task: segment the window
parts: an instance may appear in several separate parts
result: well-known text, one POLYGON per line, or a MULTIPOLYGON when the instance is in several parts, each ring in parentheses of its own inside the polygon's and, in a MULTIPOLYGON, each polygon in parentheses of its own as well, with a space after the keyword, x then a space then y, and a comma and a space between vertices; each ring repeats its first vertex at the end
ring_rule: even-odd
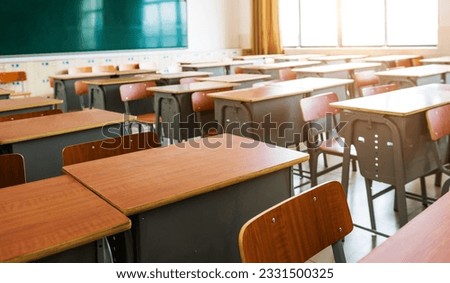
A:
POLYGON ((438 0, 363 0, 279 0, 280 10, 280 26, 283 46, 320 47, 382 46, 436 46, 438 42, 438 0))

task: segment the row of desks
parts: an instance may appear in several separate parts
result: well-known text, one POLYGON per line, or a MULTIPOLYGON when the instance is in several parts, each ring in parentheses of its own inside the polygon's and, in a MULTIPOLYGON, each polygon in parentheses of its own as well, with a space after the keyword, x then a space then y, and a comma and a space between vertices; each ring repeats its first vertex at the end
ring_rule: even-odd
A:
POLYGON ((90 261, 96 257, 86 256, 95 252, 96 240, 124 231, 129 236, 127 244, 118 247, 129 256, 125 260, 143 262, 240 262, 237 241, 239 229, 248 220, 267 208, 291 196, 293 192, 292 166, 308 159, 307 154, 231 135, 224 135, 205 139, 196 139, 189 142, 63 167, 65 175, 0 190, 0 261, 33 261, 67 250, 70 254, 57 255, 43 261, 90 261))

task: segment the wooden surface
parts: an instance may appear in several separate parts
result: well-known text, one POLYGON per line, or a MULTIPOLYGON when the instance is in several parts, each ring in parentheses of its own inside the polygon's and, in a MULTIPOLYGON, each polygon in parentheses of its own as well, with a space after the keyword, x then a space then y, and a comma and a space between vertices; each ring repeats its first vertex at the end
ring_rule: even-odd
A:
POLYGON ((294 88, 294 87, 301 88, 312 89, 313 91, 328 88, 345 85, 353 83, 353 80, 349 79, 326 78, 315 77, 309 77, 305 78, 280 82, 275 83, 270 85, 273 86, 287 87, 294 88))
POLYGON ((163 73, 159 74, 161 80, 162 79, 175 79, 191 77, 206 77, 211 75, 213 73, 209 72, 191 71, 184 71, 186 72, 168 73, 163 73))
POLYGON ((360 260, 360 262, 367 263, 379 262, 390 263, 411 263, 416 262, 423 263, 427 262, 442 263, 446 263, 450 262, 450 200, 450 194, 447 193, 410 221, 382 244, 370 252, 367 256, 360 260))
POLYGON ((323 54, 293 54, 291 55, 278 56, 276 57, 274 59, 275 62, 292 61, 301 60, 306 60, 309 58, 317 57, 321 57, 325 55, 323 54))
POLYGON ((61 104, 64 102, 62 100, 46 98, 44 97, 27 97, 29 98, 12 99, 8 99, 0 100, 0 112, 1 112, 24 109, 31 108, 46 106, 49 106, 61 104))
POLYGON ((199 91, 205 91, 226 88, 231 88, 235 86, 239 86, 239 84, 235 84, 218 82, 196 82, 198 83, 183 84, 163 86, 156 87, 152 87, 148 88, 149 91, 173 94, 180 94, 191 93, 199 91))
POLYGON ((0 190, 0 262, 22 262, 31 261, 89 243, 98 239, 130 229, 131 225, 129 219, 69 176, 62 176, 6 188, 0 190))
POLYGON ((192 64, 182 65, 182 67, 186 67, 200 69, 204 68, 219 67, 242 65, 244 65, 248 64, 248 62, 242 61, 219 61, 215 62, 203 63, 192 64))
POLYGON ((441 56, 443 57, 439 57, 423 59, 420 61, 423 63, 442 64, 450 64, 450 56, 441 56))
POLYGON ((320 64, 320 62, 310 61, 291 61, 287 62, 284 62, 267 64, 242 66, 242 68, 244 71, 252 71, 250 70, 257 71, 264 71, 281 69, 288 68, 302 67, 307 66, 311 66, 320 64))
POLYGON ((288 87, 284 87, 264 86, 266 87, 251 88, 241 89, 223 92, 214 92, 207 95, 216 99, 222 99, 235 101, 246 102, 254 102, 266 100, 273 99, 301 94, 305 94, 309 95, 313 90, 308 88, 288 87))
POLYGON ((233 57, 234 60, 256 60, 261 59, 274 58, 286 56, 283 54, 260 54, 258 55, 244 55, 233 57))
POLYGON ((258 74, 230 74, 232 75, 214 76, 212 77, 198 78, 197 81, 213 81, 218 82, 235 83, 239 83, 252 81, 259 80, 269 79, 271 77, 270 75, 258 74))
POLYGON ((50 79, 59 80, 68 80, 83 79, 99 77, 110 77, 114 74, 112 73, 104 72, 106 73, 85 73, 65 74, 58 74, 49 76, 50 79))
POLYGON ((377 72, 376 75, 382 77, 384 76, 389 77, 406 77, 417 78, 430 76, 437 75, 445 73, 450 72, 450 66, 447 65, 432 64, 426 65, 413 67, 393 69, 387 71, 377 72))
POLYGON ((367 55, 355 55, 349 54, 351 55, 330 55, 326 56, 312 57, 308 58, 308 60, 317 61, 329 62, 336 61, 347 61, 355 59, 361 59, 367 57, 367 55))
POLYGON ((149 76, 139 77, 123 77, 117 78, 103 79, 87 80, 82 82, 85 83, 89 85, 119 85, 133 83, 146 82, 151 81, 155 81, 160 79, 159 75, 147 75, 149 76))
POLYGON ((359 69, 376 68, 382 65, 379 63, 354 62, 349 63, 333 64, 308 67, 304 68, 294 68, 293 71, 301 73, 328 73, 345 71, 349 71, 359 69))
POLYGON ((349 100, 333 103, 330 105, 341 109, 361 112, 365 112, 399 116, 404 116, 426 111, 427 110, 442 105, 450 103, 450 85, 446 84, 430 84, 421 86, 406 88, 394 91, 366 97, 357 98, 349 100))
POLYGON ((156 149, 146 150, 114 157, 62 167, 64 171, 71 175, 127 215, 131 215, 169 204, 198 195, 203 194, 289 167, 308 160, 307 154, 293 150, 272 146, 241 137, 226 134, 205 139, 194 139, 189 142, 156 149))
MULTIPOLYGON (((125 120, 123 114, 101 110, 93 109, 89 110, 63 113, 56 116, 52 115, 19 120, 2 122, 0 129, 0 144, 8 144, 28 140, 41 138, 89 129, 100 127, 107 124, 121 123, 125 120)), ((135 116, 129 116, 130 119, 135 119, 135 116)))
POLYGON ((5 89, 1 88, 0 89, 0 96, 4 95, 8 95, 11 94, 12 91, 10 90, 5 89))
POLYGON ((400 60, 405 60, 418 58, 421 56, 419 55, 388 55, 384 56, 381 56, 365 58, 364 61, 369 62, 389 63, 394 62, 400 60))

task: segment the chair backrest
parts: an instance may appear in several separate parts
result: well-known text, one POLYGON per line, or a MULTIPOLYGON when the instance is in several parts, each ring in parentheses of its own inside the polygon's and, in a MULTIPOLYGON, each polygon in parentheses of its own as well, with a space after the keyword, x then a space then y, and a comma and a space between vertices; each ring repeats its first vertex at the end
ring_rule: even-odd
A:
POLYGON ((79 67, 70 67, 68 70, 68 74, 72 74, 87 73, 91 73, 92 71, 92 67, 90 66, 83 66, 79 67))
POLYGON ((103 65, 99 66, 93 66, 92 68, 92 72, 95 73, 109 72, 113 72, 117 71, 116 67, 112 65, 103 65))
POLYGON ((239 67, 235 67, 234 69, 234 73, 237 74, 243 74, 244 72, 243 68, 238 66, 239 67))
POLYGON ((317 120, 326 117, 326 115, 331 113, 333 115, 340 113, 340 109, 328 105, 333 102, 337 102, 339 99, 335 92, 323 93, 325 94, 316 95, 304 98, 300 100, 300 105, 303 118, 304 122, 309 122, 317 120))
POLYGON ((65 147, 62 152, 63 166, 94 160, 100 159, 147 149, 158 147, 160 147, 160 143, 157 134, 154 132, 144 132, 140 133, 102 140, 73 145, 65 147))
MULTIPOLYGON (((331 245, 335 247, 341 245, 341 240, 352 231, 353 225, 344 190, 339 182, 333 181, 322 184, 296 196, 290 198, 268 209, 247 222, 241 229, 239 236, 239 246, 242 262, 304 262, 325 248, 331 245)), ((335 256, 337 262, 345 262, 345 255, 336 253, 342 249, 335 248, 335 256)))
POLYGON ((187 78, 182 78, 179 80, 180 84, 186 84, 198 82, 197 79, 199 77, 185 77, 187 78))
POLYGON ((434 108, 427 111, 426 115, 430 136, 433 141, 436 141, 450 134, 450 119, 447 117, 450 117, 450 104, 446 104, 446 105, 434 108))
POLYGON ((124 102, 138 100, 142 99, 147 98, 153 95, 153 92, 146 91, 148 87, 151 87, 156 86, 156 84, 153 80, 148 82, 137 83, 127 84, 121 85, 119 89, 120 90, 121 100, 124 102))
POLYGON ((387 84, 385 85, 381 85, 369 87, 365 87, 361 89, 361 95, 364 96, 368 96, 382 93, 396 90, 398 89, 398 85, 396 84, 387 84))
POLYGON ((359 92, 359 93, 361 97, 362 88, 376 85, 380 83, 380 80, 373 70, 369 70, 367 71, 363 71, 355 73, 354 73, 353 77, 354 83, 359 92))
POLYGON ((410 59, 402 59, 400 60, 396 60, 394 63, 395 68, 399 68, 410 67, 412 66, 412 60, 410 59))
POLYGON ((87 95, 88 93, 88 84, 83 82, 82 80, 77 80, 79 81, 75 81, 74 85, 75 89, 75 94, 80 95, 87 95))
POLYGON ((425 56, 421 56, 411 59, 412 66, 420 66, 424 64, 420 61, 425 58, 423 57, 425 56))
POLYGON ((44 116, 53 115, 62 113, 62 110, 58 109, 53 109, 51 110, 47 110, 39 111, 24 113, 15 114, 4 116, 0 116, 0 122, 18 120, 30 118, 44 116))
POLYGON ((22 82, 27 80, 27 76, 25 72, 23 71, 16 71, 14 72, 0 72, 0 83, 6 84, 9 83, 18 82, 22 82))
POLYGON ((139 69, 139 64, 137 63, 134 63, 130 64, 124 64, 118 65, 118 69, 119 71, 126 70, 132 70, 139 69))
POLYGON ((296 72, 292 71, 292 69, 288 68, 284 68, 286 69, 280 69, 279 72, 279 79, 282 81, 290 80, 294 80, 297 79, 297 76, 296 72))
POLYGON ((194 113, 195 112, 200 112, 214 109, 214 98, 208 96, 206 92, 193 92, 191 96, 191 100, 194 113))
POLYGON ((10 154, 6 154, 0 155, 0 188, 26 183, 26 180, 24 163, 24 159, 22 155, 15 153, 10 154))

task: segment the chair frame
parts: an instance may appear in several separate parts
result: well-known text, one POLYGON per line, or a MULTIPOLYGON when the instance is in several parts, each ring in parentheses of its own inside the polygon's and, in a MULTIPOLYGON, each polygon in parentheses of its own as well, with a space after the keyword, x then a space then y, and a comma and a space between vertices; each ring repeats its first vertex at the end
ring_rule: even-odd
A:
POLYGON ((242 262, 305 262, 325 248, 331 245, 336 262, 347 262, 341 240, 353 230, 353 224, 346 198, 342 185, 336 181, 331 181, 320 185, 298 195, 290 198, 266 210, 244 224, 240 231, 239 238, 239 246, 242 262))
MULTIPOLYGON (((309 162, 310 172, 311 186, 316 186, 318 177, 336 169, 342 167, 343 163, 341 162, 332 166, 326 166, 326 168, 320 171, 317 170, 318 164, 318 158, 320 154, 328 154, 342 157, 344 153, 344 148, 347 144, 338 144, 344 141, 340 136, 333 132, 333 129, 340 130, 336 117, 342 110, 329 106, 330 103, 339 101, 337 94, 332 92, 322 94, 300 99, 300 107, 307 131, 307 136, 305 141, 307 146, 307 150, 310 156, 309 162), (325 125, 319 123, 321 119, 325 119, 325 125), (325 134, 325 139, 320 138, 325 134), (341 149, 336 147, 342 146, 341 149)), ((351 160, 352 158, 353 171, 357 170, 356 160, 357 158, 354 149, 352 148, 351 160)))

